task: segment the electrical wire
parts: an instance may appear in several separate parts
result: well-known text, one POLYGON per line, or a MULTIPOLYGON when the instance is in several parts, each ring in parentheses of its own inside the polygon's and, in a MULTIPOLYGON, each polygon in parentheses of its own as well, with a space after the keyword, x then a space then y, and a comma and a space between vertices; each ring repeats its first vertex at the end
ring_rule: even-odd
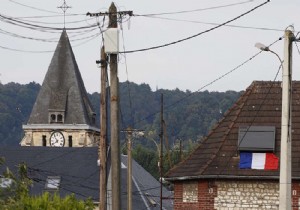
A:
POLYGON ((20 5, 24 7, 25 7, 36 10, 44 12, 52 13, 56 14, 60 14, 62 13, 47 10, 35 7, 20 3, 16 1, 12 0, 7 0, 15 4, 20 5))
MULTIPOLYGON (((219 173, 218 175, 220 176, 221 173, 225 171, 224 170, 228 169, 228 166, 231 161, 232 158, 237 155, 238 149, 239 147, 244 140, 246 135, 249 131, 250 128, 253 124, 259 115, 258 114, 261 110, 261 109, 270 93, 274 85, 279 73, 282 68, 283 63, 282 61, 278 69, 271 85, 268 90, 263 99, 259 105, 258 109, 256 111, 255 115, 253 117, 252 121, 251 121, 249 126, 248 126, 246 131, 242 137, 233 153, 229 158, 227 162, 223 168, 219 173)), ((254 88, 252 88, 249 94, 250 95, 251 95, 254 88)))
MULTIPOLYGON (((223 74, 210 82, 206 84, 201 87, 196 91, 187 95, 176 101, 175 102, 165 106, 164 109, 166 110, 174 106, 179 103, 180 103, 184 101, 188 98, 192 96, 196 93, 213 84, 227 76, 239 69, 246 64, 251 61, 260 54, 263 52, 261 51, 258 52, 246 60, 229 71, 223 74)), ((140 120, 134 123, 136 123, 137 124, 150 118, 151 117, 155 116, 157 114, 161 112, 159 111, 157 111, 140 120)), ((273 45, 279 41, 282 40, 282 37, 281 37, 275 41, 268 46, 269 47, 273 45)))
POLYGON ((253 0, 247 0, 249 1, 240 2, 236 3, 228 4, 217 6, 204 8, 189 10, 182 11, 170 12, 159 13, 147 14, 140 15, 136 14, 133 16, 146 16, 144 17, 151 16, 166 15, 181 14, 186 13, 199 12, 204 11, 217 9, 229 7, 245 4, 255 1, 253 0))
MULTIPOLYGON (((73 48, 80 46, 89 42, 93 40, 99 36, 100 35, 102 35, 99 33, 98 33, 88 36, 75 39, 70 39, 70 42, 73 42, 85 40, 85 41, 82 42, 73 46, 73 48)), ((0 33, 9 34, 14 37, 22 38, 24 39, 28 39, 36 41, 49 42, 57 42, 57 40, 45 39, 34 38, 30 37, 26 37, 21 35, 15 34, 8 32, 6 32, 0 29, 0 33)), ((50 53, 55 51, 53 50, 38 51, 26 50, 22 50, 14 48, 3 46, 0 45, 1 50, 2 49, 19 52, 30 53, 50 53)), ((72 36, 70 38, 78 36, 81 34, 72 36)), ((92 29, 91 31, 95 30, 96 29, 92 29)))
MULTIPOLYGON (((52 27, 45 26, 33 24, 18 20, 18 19, 6 16, 2 14, 0 14, 2 21, 15 25, 22 27, 25 27, 31 29, 36 29, 53 30, 58 30, 60 31, 64 29, 64 28, 52 27)), ((79 30, 92 28, 97 26, 95 23, 94 25, 86 26, 77 27, 65 28, 67 30, 79 30)))
POLYGON ((40 165, 50 162, 54 160, 62 157, 66 155, 68 155, 72 153, 80 151, 81 152, 79 148, 82 148, 89 147, 94 145, 94 143, 90 143, 90 144, 85 145, 81 147, 79 147, 70 151, 64 153, 57 156, 53 158, 51 158, 47 160, 43 161, 39 163, 37 163, 31 166, 33 168, 34 168, 40 165))
MULTIPOLYGON (((130 89, 129 77, 128 74, 127 57, 125 53, 124 55, 125 61, 125 65, 127 80, 128 95, 129 101, 130 114, 132 123, 130 123, 130 124, 132 128, 136 127, 134 125, 134 118, 132 106, 131 87, 130 89)), ((125 48, 125 43, 123 30, 121 30, 122 34, 123 45, 123 49, 124 53, 126 51, 125 48)))
POLYGON ((3 46, 0 45, 0 48, 6 50, 18 52, 29 53, 47 53, 54 52, 53 50, 43 51, 37 51, 23 50, 18 49, 14 48, 11 48, 3 46))
POLYGON ((300 52, 297 42, 294 42, 296 46, 298 54, 300 55, 300 52))
MULTIPOLYGON (((32 16, 25 16, 15 17, 13 18, 20 19, 34 19, 49 18, 64 17, 64 15, 60 13, 60 15, 48 15, 32 16)), ((66 17, 73 16, 86 16, 86 14, 65 14, 66 17)))
MULTIPOLYGON (((213 25, 220 25, 220 23, 207 22, 201 21, 197 21, 181 19, 169 18, 163 17, 149 16, 151 17, 145 16, 148 18, 160 19, 165 20, 175 21, 180 22, 184 22, 200 24, 213 25)), ((282 32, 285 30, 273 28, 259 27, 245 26, 237 25, 227 24, 223 26, 226 27, 238 28, 247 29, 261 30, 266 31, 275 31, 282 32)))
MULTIPOLYGON (((47 24, 51 25, 52 24, 54 25, 57 24, 55 25, 59 24, 63 24, 60 22, 49 22, 39 21, 29 20, 25 20, 28 22, 32 23, 47 24)), ((77 24, 82 22, 86 22, 87 20, 91 20, 94 18, 90 18, 88 19, 73 21, 67 21, 64 23, 69 24, 75 24, 75 23, 77 24)), ((23 20, 24 18, 13 17, 18 20, 23 20)))
POLYGON ((263 6, 268 3, 269 3, 269 0, 268 0, 263 3, 257 6, 238 16, 223 23, 214 27, 201 32, 185 38, 175 41, 165 44, 160 45, 147 48, 140 49, 136 50, 132 50, 123 52, 124 53, 131 53, 147 51, 156 49, 165 47, 189 40, 195 38, 199 36, 217 29, 240 18, 246 15, 263 6))

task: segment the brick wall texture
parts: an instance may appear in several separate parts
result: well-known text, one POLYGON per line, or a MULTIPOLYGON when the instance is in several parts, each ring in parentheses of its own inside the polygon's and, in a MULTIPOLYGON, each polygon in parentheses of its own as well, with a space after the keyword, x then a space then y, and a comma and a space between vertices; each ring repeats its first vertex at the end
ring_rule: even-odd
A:
MULTIPOLYGON (((174 190, 174 210, 252 210, 263 209, 274 210, 279 208, 279 185, 278 181, 238 180, 198 180, 198 201, 189 203, 187 202, 183 202, 183 182, 176 182, 174 190)), ((300 182, 294 182, 292 186, 292 210, 300 210, 300 182)))

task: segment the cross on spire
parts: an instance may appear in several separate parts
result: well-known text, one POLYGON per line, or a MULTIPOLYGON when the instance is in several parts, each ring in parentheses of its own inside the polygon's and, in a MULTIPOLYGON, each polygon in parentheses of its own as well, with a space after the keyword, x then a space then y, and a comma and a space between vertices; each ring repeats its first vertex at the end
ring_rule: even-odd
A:
POLYGON ((60 6, 56 8, 58 8, 62 9, 62 10, 64 14, 64 29, 65 27, 65 17, 66 11, 70 8, 72 8, 66 4, 66 0, 64 0, 63 4, 60 6))

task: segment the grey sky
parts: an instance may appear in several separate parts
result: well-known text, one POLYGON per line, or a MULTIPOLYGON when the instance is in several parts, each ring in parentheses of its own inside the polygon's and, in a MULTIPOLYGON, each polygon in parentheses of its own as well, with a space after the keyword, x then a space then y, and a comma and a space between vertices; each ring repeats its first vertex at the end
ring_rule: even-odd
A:
MULTIPOLYGON (((254 47, 256 42, 261 42, 267 45, 275 41, 284 34, 284 29, 290 25, 294 25, 296 35, 299 30, 298 23, 300 19, 300 0, 283 1, 273 0, 247 15, 229 24, 240 27, 232 27, 224 26, 184 42, 170 46, 149 51, 126 54, 126 60, 122 53, 119 57, 119 75, 120 81, 128 80, 137 83, 147 83, 154 89, 159 88, 188 90, 195 91, 238 66, 260 51, 254 47), (274 30, 251 29, 257 28, 276 29, 274 30)), ((129 21, 125 19, 120 32, 120 50, 135 50, 165 44, 191 36, 216 26, 203 23, 222 23, 234 18, 264 2, 260 0, 249 1, 227 0, 161 0, 132 0, 128 1, 116 0, 115 3, 119 10, 132 10, 134 14, 146 14, 172 12, 202 9, 240 3, 234 6, 184 13, 163 15, 148 17, 138 16, 132 17, 129 21)), ((50 63, 53 53, 33 53, 12 51, 0 48, 1 65, 0 72, 0 81, 4 84, 12 81, 24 84, 33 81, 41 84, 50 63)), ((270 53, 263 52, 252 60, 228 75, 203 90, 215 91, 242 90, 249 86, 253 80, 273 80, 280 64, 276 57, 270 53)), ((1 18, 0 27, 0 47, 29 51, 54 51, 60 35, 60 30, 53 33, 31 30, 5 23, 1 18), (47 42, 17 38, 4 34, 4 31, 27 37, 32 37, 50 40, 55 42, 47 42)), ((88 92, 99 91, 100 87, 99 70, 95 63, 100 54, 101 35, 83 44, 86 40, 75 40, 86 38, 100 32, 100 28, 93 31, 78 35, 72 31, 67 31, 72 44, 76 59, 88 92)), ((59 15, 52 12, 62 13, 57 7, 63 4, 63 0, 49 0, 45 1, 35 0, 1 0, 0 14, 5 16, 16 17, 48 16, 59 15), (33 8, 22 6, 18 3, 24 4, 33 8), (39 8, 46 11, 40 11, 34 8, 39 8)), ((72 7, 66 13, 82 15, 66 16, 66 27, 80 27, 96 23, 96 19, 91 19, 83 15, 89 12, 106 12, 112 1, 94 0, 85 1, 79 0, 68 0, 67 4, 72 7), (75 24, 69 22, 82 21, 75 24)), ((58 17, 26 18, 21 21, 37 21, 46 23, 31 22, 32 24, 55 27, 63 27, 63 16, 58 17)), ((293 44, 293 80, 299 80, 300 55, 295 44, 293 44)), ((270 47, 283 58, 283 40, 270 47)), ((99 20, 101 27, 103 20, 102 16, 99 20)), ((107 27, 103 25, 103 30, 107 27)))

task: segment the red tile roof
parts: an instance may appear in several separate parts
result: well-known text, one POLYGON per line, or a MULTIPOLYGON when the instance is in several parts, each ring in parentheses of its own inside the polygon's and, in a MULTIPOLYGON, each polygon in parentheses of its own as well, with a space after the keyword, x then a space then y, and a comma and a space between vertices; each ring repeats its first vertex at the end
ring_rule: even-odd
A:
MULTIPOLYGON (((281 82, 275 82, 255 81, 247 89, 230 109, 225 114, 223 119, 216 124, 216 125, 193 153, 186 159, 170 170, 165 177, 170 180, 179 180, 199 178, 270 178, 274 179, 279 177, 279 170, 265 170, 239 169, 238 131, 240 126, 275 126, 276 130, 275 137, 275 156, 280 157, 281 121, 281 82)), ((292 103, 292 178, 300 178, 300 87, 300 82, 293 82, 292 103)))

